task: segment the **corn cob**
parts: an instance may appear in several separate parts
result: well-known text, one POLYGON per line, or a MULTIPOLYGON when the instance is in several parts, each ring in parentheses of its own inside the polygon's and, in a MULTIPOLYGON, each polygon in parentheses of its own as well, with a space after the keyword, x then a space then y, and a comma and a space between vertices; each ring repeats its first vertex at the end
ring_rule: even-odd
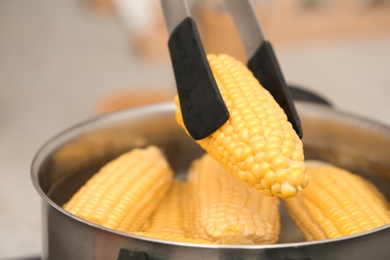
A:
POLYGON ((158 239, 169 240, 177 242, 181 242, 198 243, 209 244, 213 242, 205 240, 188 237, 188 216, 187 205, 188 199, 186 191, 187 187, 187 183, 179 180, 174 179, 168 191, 153 214, 149 219, 147 225, 138 232, 133 233, 136 235, 158 239))
MULTIPOLYGON (((232 174, 250 185, 263 190, 268 196, 278 196, 282 198, 287 198, 294 195, 308 184, 309 180, 306 172, 302 143, 288 120, 283 110, 268 91, 264 89, 250 71, 240 62, 226 55, 208 55, 208 61, 221 94, 230 114, 229 120, 208 137, 197 141, 199 145, 232 174)), ((185 129, 177 95, 174 100, 177 105, 176 120, 185 129)))
POLYGON ((144 149, 137 148, 120 156, 103 167, 64 205, 64 209, 75 215, 92 222, 110 228, 127 232, 137 231, 141 227, 156 208, 159 202, 167 191, 172 180, 173 174, 168 164, 160 150, 154 146, 150 146, 144 149))
POLYGON ((295 196, 284 201, 284 203, 290 215, 302 232, 307 240, 317 240, 331 238, 335 238, 370 230, 390 223, 390 209, 384 197, 380 192, 373 184, 359 176, 337 167, 329 165, 324 165, 310 166, 308 163, 308 172, 311 182, 307 188, 295 196))
POLYGON ((183 215, 186 211, 185 207, 186 205, 186 197, 185 195, 186 183, 175 179, 172 183, 168 191, 164 197, 160 202, 157 208, 152 215, 149 220, 149 225, 145 228, 141 229, 141 231, 153 233, 166 234, 170 234, 185 237, 187 236, 187 231, 184 220, 183 215))
POLYGON ((193 162, 189 171, 188 180, 188 211, 189 223, 188 227, 190 237, 203 239, 222 244, 268 244, 277 242, 280 230, 280 218, 278 209, 279 199, 276 197, 268 197, 261 191, 249 186, 228 173, 213 159, 209 155, 205 154, 202 158, 193 162))

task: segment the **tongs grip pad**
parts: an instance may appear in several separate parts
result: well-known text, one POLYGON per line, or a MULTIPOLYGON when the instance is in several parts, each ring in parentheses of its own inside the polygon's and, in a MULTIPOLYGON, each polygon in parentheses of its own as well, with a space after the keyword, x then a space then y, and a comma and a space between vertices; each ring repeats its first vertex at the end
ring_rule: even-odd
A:
POLYGON ((184 123, 190 135, 196 140, 203 139, 211 134, 229 118, 229 114, 218 88, 207 60, 196 25, 192 18, 188 17, 179 24, 171 34, 168 43, 173 69, 176 81, 177 89, 184 123))
POLYGON ((289 122, 291 122, 294 129, 299 137, 302 138, 302 129, 300 120, 297 112, 293 103, 291 95, 279 66, 274 52, 271 44, 267 41, 263 41, 259 48, 255 53, 249 60, 247 64, 248 68, 252 71, 254 75, 259 81, 265 89, 269 91, 279 105, 283 108, 288 118, 289 122))

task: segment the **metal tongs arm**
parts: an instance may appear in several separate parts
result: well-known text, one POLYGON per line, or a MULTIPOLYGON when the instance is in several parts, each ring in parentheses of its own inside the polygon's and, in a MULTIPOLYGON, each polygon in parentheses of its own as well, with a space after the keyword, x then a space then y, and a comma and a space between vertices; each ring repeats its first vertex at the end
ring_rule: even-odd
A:
MULTIPOLYGON (((189 134, 196 140, 205 138, 217 129, 228 120, 229 114, 217 86, 209 65, 195 22, 191 17, 186 0, 161 0, 165 18, 170 36, 168 43, 184 123, 189 134)), ((259 22, 249 0, 224 0, 232 16, 240 33, 249 60, 248 67, 260 82, 272 95, 285 112, 297 134, 302 138, 302 130, 300 121, 289 90, 286 84, 271 45, 265 38, 259 22)))
POLYGON ((300 138, 302 138, 302 129, 300 120, 298 114, 294 105, 292 96, 283 76, 282 72, 271 44, 267 40, 252 3, 250 0, 225 0, 225 4, 231 15, 238 30, 245 50, 248 57, 248 67, 259 81, 265 89, 269 91, 279 105, 282 107, 294 129, 300 138))
POLYGON ((229 114, 218 88, 207 60, 195 21, 191 17, 186 1, 182 0, 161 0, 162 5, 170 37, 168 43, 181 109, 184 123, 189 134, 196 140, 202 139, 208 136, 212 133, 228 120, 229 114))

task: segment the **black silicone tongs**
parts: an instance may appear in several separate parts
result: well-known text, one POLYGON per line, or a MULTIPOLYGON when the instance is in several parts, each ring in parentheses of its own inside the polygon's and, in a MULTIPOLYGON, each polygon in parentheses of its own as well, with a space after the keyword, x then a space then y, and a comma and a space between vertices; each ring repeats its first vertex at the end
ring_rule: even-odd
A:
MULTIPOLYGON (((196 140, 203 139, 212 133, 228 120, 229 115, 212 73, 194 20, 190 14, 186 0, 161 0, 164 14, 169 34, 168 44, 184 123, 189 134, 196 140)), ((248 57, 248 67, 260 82, 272 95, 285 112, 294 129, 300 138, 302 137, 302 129, 299 117, 294 105, 290 91, 287 86, 273 50, 271 44, 266 40, 259 21, 249 0, 225 0, 225 4, 232 16, 239 32, 248 57)))

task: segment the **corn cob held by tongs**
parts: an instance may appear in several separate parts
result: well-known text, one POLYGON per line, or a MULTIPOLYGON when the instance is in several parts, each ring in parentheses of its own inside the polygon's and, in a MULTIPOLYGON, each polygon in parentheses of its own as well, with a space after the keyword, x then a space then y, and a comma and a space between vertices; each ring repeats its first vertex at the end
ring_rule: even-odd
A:
MULTIPOLYGON (((305 173, 305 167, 302 143, 300 139, 301 129, 298 117, 289 95, 279 68, 270 46, 262 37, 260 42, 265 43, 265 47, 261 45, 259 49, 250 60, 253 68, 266 67, 266 77, 272 76, 268 82, 271 86, 269 91, 259 84, 259 79, 246 66, 227 55, 205 55, 194 21, 190 16, 185 1, 161 0, 170 34, 169 47, 177 85, 178 95, 175 102, 181 107, 177 111, 176 115, 178 123, 216 160, 232 174, 248 184, 264 191, 267 195, 285 198, 292 196, 308 184, 308 177, 305 173), (282 103, 275 98, 283 97, 290 102, 282 103), (282 109, 278 103, 284 104, 282 109), (258 57, 264 55, 266 59, 258 57)), ((237 1, 248 10, 254 12, 248 2, 244 1, 237 1)), ((232 7, 233 11, 240 9, 232 7)), ((256 32, 261 34, 261 28, 256 32)))
MULTIPOLYGON (((208 64, 201 40, 195 22, 191 17, 186 0, 161 0, 170 38, 168 43, 179 96, 181 109, 183 114, 184 123, 190 135, 196 140, 205 138, 229 119, 229 112, 225 105, 208 64)), ((271 45, 267 40, 251 4, 250 0, 225 0, 225 4, 232 16, 242 39, 243 44, 248 57, 248 67, 264 88, 268 90, 283 109, 297 134, 302 138, 302 130, 300 120, 294 105, 290 91, 287 86, 271 45)))

